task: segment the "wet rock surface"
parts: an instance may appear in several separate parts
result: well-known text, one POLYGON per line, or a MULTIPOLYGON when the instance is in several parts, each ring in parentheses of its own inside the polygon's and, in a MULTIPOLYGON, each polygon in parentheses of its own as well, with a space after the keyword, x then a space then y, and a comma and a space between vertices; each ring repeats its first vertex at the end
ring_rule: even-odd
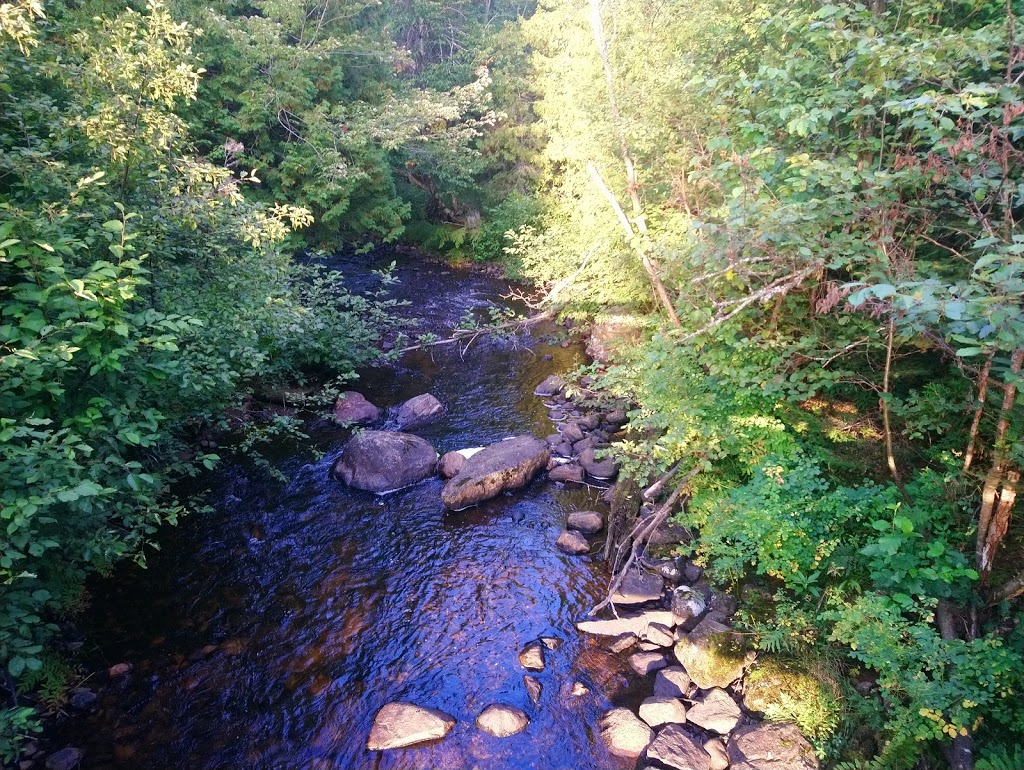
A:
POLYGON ((519 436, 490 445, 466 460, 459 473, 446 484, 441 495, 444 503, 450 510, 460 510, 497 496, 505 491, 523 487, 541 470, 545 468, 550 458, 549 450, 545 442, 530 436, 519 436))
POLYGON ((353 437, 346 446, 334 469, 335 475, 344 483, 357 489, 378 493, 389 492, 409 486, 433 475, 438 456, 432 445, 420 437, 398 432, 382 431, 366 431, 353 437))
POLYGON ((478 728, 496 737, 505 738, 519 733, 526 729, 530 722, 529 717, 522 710, 506 704, 493 704, 486 707, 477 718, 476 723, 478 728))
POLYGON ((436 422, 444 416, 446 409, 436 397, 429 393, 425 393, 410 399, 399 406, 396 412, 396 420, 399 430, 413 430, 436 422))
POLYGON ((371 751, 379 751, 409 747, 445 737, 456 723, 454 718, 441 711, 408 703, 397 702, 385 705, 376 715, 367 743, 367 749, 371 751))

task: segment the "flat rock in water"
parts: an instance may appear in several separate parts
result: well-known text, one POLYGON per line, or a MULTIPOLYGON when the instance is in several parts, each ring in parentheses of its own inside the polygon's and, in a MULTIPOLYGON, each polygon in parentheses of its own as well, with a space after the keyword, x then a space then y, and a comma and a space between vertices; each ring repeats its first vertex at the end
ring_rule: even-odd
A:
POLYGON ((615 637, 630 633, 638 637, 643 634, 650 623, 658 623, 668 626, 672 626, 672 617, 670 612, 653 610, 635 616, 615 618, 606 620, 581 621, 576 624, 577 629, 585 633, 602 636, 611 636, 615 637))
POLYGON ((686 722, 687 714, 684 704, 677 698, 656 696, 645 699, 641 704, 639 710, 639 717, 650 726, 656 728, 666 724, 677 724, 686 722))
POLYGON ((539 641, 534 641, 529 643, 520 651, 518 656, 520 664, 529 671, 540 671, 545 668, 544 645, 539 641))
POLYGON ((563 379, 555 375, 550 375, 535 387, 534 394, 539 396, 546 397, 554 396, 560 394, 566 385, 563 379))
POLYGON ((711 757, 698 742, 691 738, 685 729, 677 724, 670 724, 661 731, 647 749, 647 757, 677 770, 711 770, 711 757))
POLYGON ((512 706, 504 704, 491 704, 484 709, 476 719, 477 727, 485 732, 497 737, 508 737, 523 731, 530 723, 529 717, 521 710, 512 706))
POLYGON ((640 572, 631 569, 624 577, 620 585, 612 597, 612 603, 619 605, 631 605, 660 600, 664 586, 663 580, 659 575, 655 575, 645 572, 640 572))
POLYGON ((360 393, 353 391, 347 391, 340 394, 334 406, 334 416, 339 422, 347 424, 367 424, 375 422, 380 418, 381 410, 369 401, 360 393))
POLYGON ((445 737, 456 723, 454 718, 441 711, 402 702, 396 702, 385 705, 377 714, 367 743, 367 749, 371 751, 380 751, 411 746, 445 737))
POLYGON ((550 471, 548 475, 549 480, 555 482, 562 482, 583 483, 585 479, 585 474, 583 470, 580 466, 569 463, 565 463, 557 466, 550 471))
POLYGON ((684 697, 690 688, 691 680, 689 676, 681 666, 670 666, 657 672, 653 689, 654 695, 675 698, 684 697))
POLYGON ((550 452, 546 443, 532 436, 519 436, 489 446, 468 458, 459 473, 446 484, 441 495, 444 503, 450 510, 459 510, 494 497, 505 491, 525 486, 534 475, 546 467, 550 458, 550 452))
POLYGON ((741 709, 727 692, 719 688, 714 688, 708 692, 691 707, 688 713, 688 721, 712 732, 724 735, 731 733, 736 727, 742 716, 741 709))
POLYGON ((646 676, 667 666, 667 661, 661 652, 638 652, 630 656, 629 663, 632 669, 639 675, 646 676))
POLYGON ((399 430, 410 430, 430 424, 440 419, 445 414, 446 409, 437 398, 428 393, 420 395, 410 399, 399 406, 397 411, 396 418, 399 430))
POLYGON ((610 752, 616 756, 627 758, 636 758, 645 750, 653 737, 653 733, 648 725, 643 722, 629 710, 624 708, 617 708, 603 714, 600 721, 601 735, 610 752))
POLYGON ((731 770, 818 770, 819 764, 811 746, 795 724, 788 723, 761 723, 738 728, 732 735, 727 748, 731 770))
POLYGON ((379 493, 396 490, 418 482, 433 475, 438 455, 431 445, 420 437, 398 432, 365 431, 350 439, 334 469, 336 476, 348 485, 358 489, 379 493))
POLYGON ((556 546, 562 551, 571 555, 583 555, 589 553, 590 547, 586 539, 581 533, 571 530, 565 530, 560 535, 556 542, 556 546))
POLYGON ((46 770, 71 770, 78 767, 85 753, 80 749, 72 747, 67 747, 52 754, 48 757, 45 764, 46 770))
POLYGON ((579 531, 585 534, 594 534, 600 531, 604 527, 603 517, 598 513, 594 511, 576 511, 569 514, 566 525, 568 529, 579 531))
POLYGON ((613 653, 618 654, 630 649, 637 644, 638 638, 636 634, 628 632, 615 637, 606 648, 613 653))
POLYGON ((618 470, 616 463, 612 459, 597 460, 595 456, 595 449, 591 447, 583 451, 579 459, 580 464, 589 475, 597 479, 605 480, 614 478, 617 474, 618 470))

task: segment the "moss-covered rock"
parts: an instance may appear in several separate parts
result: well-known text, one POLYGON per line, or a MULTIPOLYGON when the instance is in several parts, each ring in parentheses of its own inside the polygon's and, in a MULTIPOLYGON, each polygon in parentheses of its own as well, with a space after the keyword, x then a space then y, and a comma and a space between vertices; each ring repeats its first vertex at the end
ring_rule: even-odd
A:
POLYGON ((741 636, 717 621, 706 618, 689 634, 677 643, 674 651, 676 657, 699 689, 725 688, 741 677, 756 657, 756 653, 747 649, 741 636))
POLYGON ((835 680, 823 666, 776 658, 761 658, 745 677, 743 705, 749 711, 763 714, 767 720, 775 722, 792 722, 798 725, 803 733, 817 743, 830 738, 840 723, 843 707, 840 688, 835 680))

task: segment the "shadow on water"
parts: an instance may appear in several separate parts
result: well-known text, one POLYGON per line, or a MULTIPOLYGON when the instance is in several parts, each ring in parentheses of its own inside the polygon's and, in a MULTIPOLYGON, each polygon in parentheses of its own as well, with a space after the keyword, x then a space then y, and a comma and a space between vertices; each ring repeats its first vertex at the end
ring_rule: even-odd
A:
MULTIPOLYGON (((598 600, 604 583, 592 561, 564 556, 552 545, 569 510, 601 506, 598 489, 561 489, 540 477, 524 490, 457 514, 446 512, 440 502, 441 480, 434 479, 383 497, 348 489, 329 476, 347 433, 323 426, 313 438, 325 455, 313 463, 306 454, 286 457, 279 464, 289 481, 283 486, 253 468, 226 468, 218 473, 212 514, 193 517, 165 535, 149 570, 125 569, 95 588, 94 604, 83 624, 108 662, 131 661, 133 673, 103 693, 97 713, 66 723, 62 737, 86 748, 86 768, 151 768, 537 769, 619 768, 596 734, 597 718, 627 682, 617 661, 574 633, 573 622, 598 600), (444 709, 459 721, 447 739, 427 747, 380 753, 366 752, 365 745, 376 710, 393 699, 444 709), (548 655, 539 704, 529 702, 517 656, 520 647, 542 635, 566 640, 548 655), (533 721, 523 734, 500 740, 475 729, 475 716, 493 701, 525 709, 533 721), (581 697, 570 692, 577 681, 591 691, 581 697)), ((582 361, 582 352, 532 341, 480 340, 464 356, 452 349, 413 354, 397 365, 368 372, 357 387, 378 404, 389 406, 428 390, 449 407, 446 419, 422 432, 442 453, 527 432, 544 437, 552 428, 531 388, 549 373, 570 369, 582 361)), ((479 275, 432 268, 401 271, 402 287, 430 328, 440 331, 493 301, 507 285, 479 275)))

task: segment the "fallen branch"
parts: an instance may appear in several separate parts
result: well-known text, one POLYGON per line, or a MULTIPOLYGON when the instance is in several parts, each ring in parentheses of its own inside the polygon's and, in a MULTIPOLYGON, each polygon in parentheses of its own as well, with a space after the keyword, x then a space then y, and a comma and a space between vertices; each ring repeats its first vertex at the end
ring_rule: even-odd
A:
POLYGON ((467 338, 472 338, 470 342, 481 335, 486 334, 494 334, 511 329, 519 329, 524 330, 554 318, 554 311, 546 311, 524 319, 518 319, 494 325, 470 329, 455 329, 449 338, 420 343, 399 349, 395 354, 400 355, 413 351, 428 349, 441 346, 456 344, 467 338))

